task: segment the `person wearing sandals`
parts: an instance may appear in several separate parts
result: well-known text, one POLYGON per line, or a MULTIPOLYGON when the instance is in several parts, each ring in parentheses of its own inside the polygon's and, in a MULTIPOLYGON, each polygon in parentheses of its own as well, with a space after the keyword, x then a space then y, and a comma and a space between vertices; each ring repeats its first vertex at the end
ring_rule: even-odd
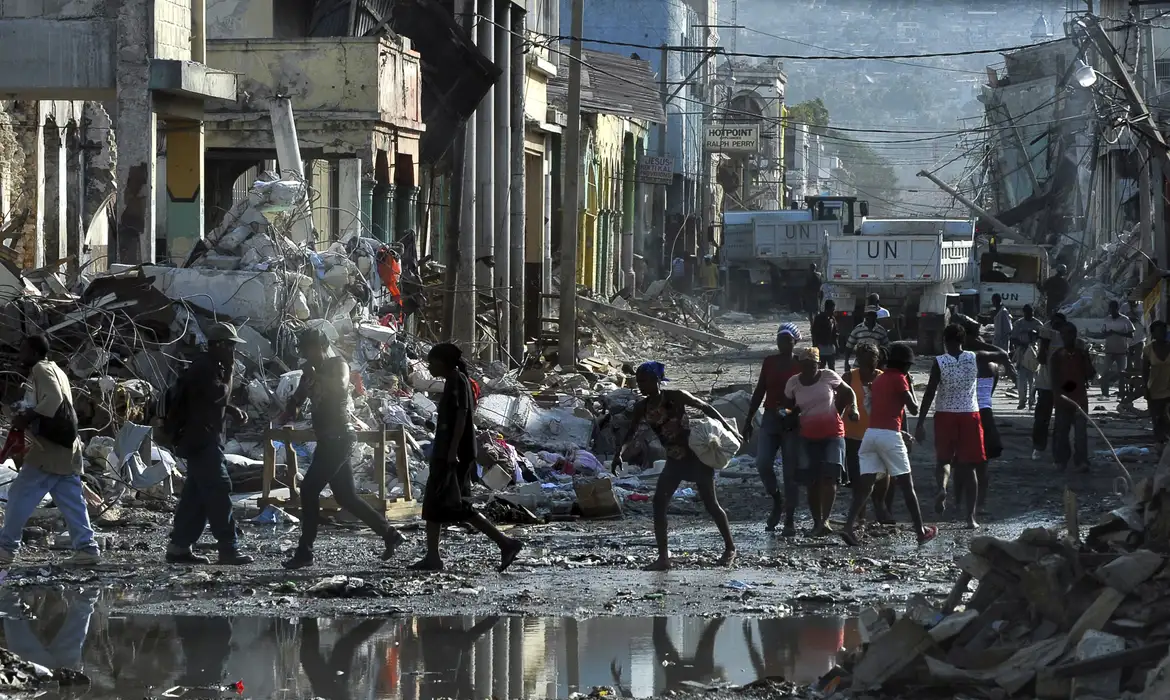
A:
POLYGON ((382 538, 384 545, 381 558, 388 561, 404 539, 384 517, 358 494, 354 481, 352 451, 356 438, 348 420, 349 382, 349 366, 343 358, 329 355, 330 341, 321 330, 311 329, 304 332, 299 339, 300 351, 305 360, 301 381, 278 422, 282 425, 290 421, 307 398, 312 401, 312 424, 316 439, 316 447, 300 488, 302 528, 300 540, 291 557, 282 564, 287 569, 300 569, 314 564, 313 547, 317 536, 320 518, 320 492, 328 485, 339 505, 369 527, 382 538))
POLYGON ((654 430, 667 452, 666 466, 659 476, 653 499, 654 527, 658 558, 644 570, 663 571, 672 568, 668 546, 667 510, 680 484, 685 481, 695 482, 700 498, 714 521, 724 541, 724 551, 717 564, 728 567, 735 559, 736 549, 731 534, 728 516, 718 501, 715 486, 715 470, 703 463, 689 446, 690 427, 686 409, 691 408, 719 422, 731 433, 736 431, 713 407, 683 390, 664 390, 661 385, 666 381, 664 364, 652 361, 640 364, 635 373, 638 388, 645 398, 635 404, 631 423, 626 438, 618 442, 618 448, 611 467, 616 474, 620 466, 622 449, 644 421, 654 430))
POLYGON ((524 546, 521 542, 505 535, 471 505, 471 477, 475 464, 475 442, 472 418, 479 396, 478 386, 468 375, 462 352, 456 345, 446 342, 432 347, 427 356, 429 372, 435 377, 445 380, 443 393, 439 401, 435 435, 432 445, 431 467, 424 494, 422 516, 426 524, 427 549, 424 558, 408 568, 418 571, 438 571, 444 569, 439 548, 443 527, 449 524, 466 523, 491 539, 500 549, 501 561, 496 571, 502 573, 514 563, 524 546))
POLYGON ((854 485, 852 506, 842 536, 848 545, 857 546, 859 542, 854 531, 855 523, 864 509, 867 498, 879 476, 896 485, 902 493, 915 527, 915 532, 920 545, 933 539, 937 534, 937 527, 925 525, 913 481, 904 417, 906 412, 916 415, 919 408, 910 383, 909 372, 914 360, 914 353, 907 345, 899 343, 891 346, 887 362, 887 370, 875 379, 871 387, 869 413, 869 424, 859 450, 859 483, 854 485))
POLYGON ((800 435, 804 443, 805 459, 802 465, 808 490, 808 499, 813 521, 812 538, 830 535, 829 519, 836 496, 837 487, 845 478, 845 431, 841 413, 847 410, 850 421, 859 419, 854 392, 833 370, 819 369, 819 349, 810 347, 796 351, 801 373, 789 379, 785 389, 786 398, 799 410, 800 435))

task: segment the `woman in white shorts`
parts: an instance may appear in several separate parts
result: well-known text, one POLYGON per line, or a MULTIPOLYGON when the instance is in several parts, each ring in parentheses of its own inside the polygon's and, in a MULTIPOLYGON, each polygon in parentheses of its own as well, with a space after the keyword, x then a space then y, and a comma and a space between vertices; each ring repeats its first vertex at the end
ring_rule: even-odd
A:
POLYGON ((917 538, 920 546, 937 536, 937 527, 924 525, 920 507, 913 483, 907 441, 903 431, 905 412, 917 415, 918 405, 911 386, 908 372, 913 363, 913 351, 905 344, 895 344, 890 346, 886 371, 875 379, 871 387, 870 421, 859 450, 860 483, 853 489, 853 502, 842 535, 847 544, 855 546, 859 543, 854 527, 878 478, 889 478, 901 490, 915 527, 917 538))

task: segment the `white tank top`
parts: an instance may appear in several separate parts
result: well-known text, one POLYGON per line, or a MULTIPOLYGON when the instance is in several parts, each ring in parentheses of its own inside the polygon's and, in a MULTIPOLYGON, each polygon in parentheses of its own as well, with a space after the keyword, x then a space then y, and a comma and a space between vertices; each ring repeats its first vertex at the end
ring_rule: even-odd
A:
POLYGON ((977 390, 978 369, 975 354, 970 351, 963 351, 958 358, 946 353, 935 358, 940 370, 940 381, 935 400, 935 412, 958 413, 979 413, 977 390))
POLYGON ((977 387, 978 405, 980 410, 992 408, 992 395, 995 382, 995 377, 980 377, 977 381, 977 387))

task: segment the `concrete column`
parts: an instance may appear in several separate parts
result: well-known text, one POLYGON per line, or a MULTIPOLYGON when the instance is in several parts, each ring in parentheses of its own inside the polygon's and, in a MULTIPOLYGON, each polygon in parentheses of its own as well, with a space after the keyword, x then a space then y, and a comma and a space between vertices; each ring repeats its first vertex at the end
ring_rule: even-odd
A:
MULTIPOLYGON (((494 254, 495 203, 493 186, 495 154, 494 145, 494 98, 495 86, 487 92, 476 111, 476 145, 477 149, 476 168, 477 174, 476 197, 477 214, 476 225, 476 256, 482 258, 494 254)), ((482 54, 490 60, 495 61, 494 38, 495 0, 479 0, 478 11, 481 18, 477 25, 477 44, 482 54)), ((472 300, 473 306, 478 304, 478 292, 491 296, 493 281, 492 269, 481 262, 476 262, 476 296, 472 300)), ((494 343, 487 343, 477 347, 478 354, 483 358, 491 358, 494 347, 494 343)))
POLYGON ((636 175, 637 167, 636 150, 633 138, 628 138, 624 144, 623 163, 621 241, 620 253, 621 287, 634 290, 636 286, 633 262, 637 180, 636 175))
POLYGON ((386 183, 378 183, 373 187, 372 221, 373 236, 384 243, 390 241, 390 224, 391 220, 390 197, 392 186, 386 183))
MULTIPOLYGON (((299 142, 291 100, 286 97, 275 97, 270 104, 270 117, 281 177, 296 177, 308 183, 308 177, 299 147, 299 142)), ((303 211, 291 220, 290 237, 295 244, 306 244, 314 238, 311 206, 307 199, 301 205, 303 211)))
MULTIPOLYGON (((553 190, 554 152, 559 144, 559 140, 547 135, 545 140, 544 171, 544 190, 542 234, 541 287, 542 294, 552 294, 552 278, 553 268, 552 245, 553 190)), ((541 307, 541 317, 550 318, 555 306, 554 300, 543 296, 541 307)), ((542 328, 547 328, 547 324, 542 324, 542 328)))
POLYGON ((116 130, 124 136, 117 142, 117 225, 114 238, 110 245, 111 262, 131 264, 155 262, 157 127, 150 87, 150 58, 154 41, 154 3, 121 2, 117 6, 116 31, 116 130))
POLYGON ((361 235, 362 209, 362 180, 361 175, 362 163, 359 158, 345 158, 338 161, 338 174, 339 232, 340 238, 344 241, 347 237, 361 235))
POLYGON ((420 187, 409 185, 399 185, 397 191, 395 238, 402 237, 409 229, 418 233, 417 216, 418 200, 420 193, 420 187))
POLYGON ((396 238, 395 232, 397 201, 397 186, 392 182, 387 185, 385 196, 386 200, 385 237, 383 240, 388 243, 394 242, 396 238))
POLYGON ((509 35, 511 60, 510 83, 510 166, 511 174, 510 197, 510 258, 509 276, 511 292, 509 349, 512 357, 519 361, 523 358, 527 324, 525 318, 529 307, 526 298, 529 288, 525 281, 526 273, 526 198, 525 111, 524 98, 527 73, 524 49, 525 23, 525 13, 513 7, 509 35))
POLYGON ((67 129, 66 148, 66 208, 66 218, 65 229, 67 255, 71 257, 67 272, 69 284, 75 282, 78 274, 85 231, 82 222, 85 194, 85 161, 84 152, 81 148, 80 135, 75 125, 67 129))
POLYGON ((168 120, 165 127, 166 150, 166 236, 169 259, 177 264, 184 261, 205 230, 203 199, 205 175, 204 168, 204 127, 200 121, 168 120))
POLYGON ((374 211, 373 203, 375 199, 374 195, 375 183, 372 175, 363 177, 361 184, 361 222, 363 226, 363 231, 362 235, 370 237, 375 237, 373 221, 374 211))
POLYGON ((66 257, 65 206, 64 145, 61 130, 54 120, 44 126, 44 201, 44 264, 48 265, 66 257))
MULTIPOLYGON (((476 123, 470 119, 464 131, 463 148, 463 176, 460 185, 462 201, 452 204, 460 207, 458 242, 460 265, 460 273, 455 284, 452 326, 447 335, 468 354, 473 353, 475 334, 475 308, 473 288, 475 283, 477 242, 475 233, 477 226, 477 164, 476 123)), ((471 35, 475 38, 476 0, 459 0, 457 5, 458 19, 471 35)))
MULTIPOLYGON (((508 348, 511 335, 510 329, 513 304, 511 285, 511 205, 510 182, 512 161, 511 148, 511 43, 509 30, 511 19, 511 0, 501 0, 497 3, 495 33, 495 62, 501 73, 494 89, 495 155, 495 172, 494 185, 495 207, 493 225, 494 255, 493 287, 501 310, 498 332, 504 346, 508 348)), ((516 292, 522 298, 522 289, 516 292)))
POLYGON ((473 650, 474 678, 474 687, 484 694, 491 692, 493 676, 493 653, 492 636, 490 633, 482 636, 475 642, 473 650))

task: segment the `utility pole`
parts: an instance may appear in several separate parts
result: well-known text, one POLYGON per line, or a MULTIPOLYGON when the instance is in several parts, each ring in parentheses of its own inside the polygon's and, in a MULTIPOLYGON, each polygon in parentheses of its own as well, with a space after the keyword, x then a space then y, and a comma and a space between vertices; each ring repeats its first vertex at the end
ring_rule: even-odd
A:
POLYGON ((576 327, 577 323, 576 274, 578 253, 579 185, 581 167, 580 146, 581 104, 581 67, 584 0, 573 0, 571 22, 567 141, 565 151, 563 201, 563 218, 561 236, 559 335, 559 364, 564 369, 573 369, 576 365, 576 327))
POLYGON ((1131 124, 1151 142, 1151 146, 1157 153, 1164 165, 1170 165, 1170 147, 1162 135, 1150 111, 1138 89, 1127 67, 1096 18, 1089 16, 1078 21, 1108 65, 1125 98, 1131 105, 1133 117, 1131 124))
POLYGON ((1002 235, 1015 238, 1020 235, 984 209, 973 202, 932 174, 924 170, 918 173, 918 177, 923 177, 929 180, 963 204, 971 211, 989 222, 1002 235))

